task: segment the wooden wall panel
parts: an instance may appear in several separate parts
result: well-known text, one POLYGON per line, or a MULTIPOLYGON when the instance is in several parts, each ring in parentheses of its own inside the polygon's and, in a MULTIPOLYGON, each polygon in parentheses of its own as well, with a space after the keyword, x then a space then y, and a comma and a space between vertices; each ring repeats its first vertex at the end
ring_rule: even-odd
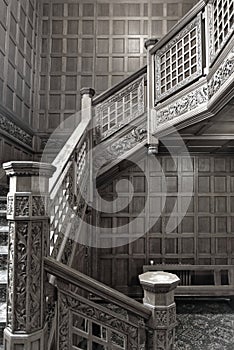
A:
MULTIPOLYGON (((136 167, 132 167, 124 171, 112 183, 100 188, 100 193, 110 200, 116 196, 114 190, 118 180, 127 179, 134 185, 134 195, 127 207, 114 214, 102 213, 100 219, 103 227, 111 227, 109 241, 115 244, 115 240, 111 236, 112 229, 118 233, 119 242, 127 242, 129 233, 142 232, 142 237, 130 244, 115 248, 103 249, 99 251, 98 268, 95 277, 107 281, 106 272, 110 268, 112 276, 111 285, 116 288, 129 294, 136 295, 141 292, 137 275, 142 272, 142 266, 152 260, 156 263, 224 264, 234 264, 233 238, 234 230, 234 162, 231 157, 203 156, 192 156, 192 164, 184 157, 178 157, 174 163, 168 156, 158 157, 158 165, 148 156, 142 162, 142 172, 136 167), (179 219, 188 201, 191 184, 193 188, 192 197, 186 214, 178 225, 179 219), (126 225, 139 215, 138 223, 128 229, 120 226, 126 225), (167 187, 167 193, 163 189, 163 176, 165 176, 167 187), (174 226, 168 233, 167 226, 170 219, 174 226), (144 173, 149 177, 148 184, 144 173), (149 199, 147 202, 147 191, 149 191, 149 199), (154 219, 159 215, 159 220, 154 219)), ((121 203, 126 204, 130 196, 130 186, 120 181, 118 186, 121 203)))
POLYGON ((135 0, 114 0, 110 1, 102 0, 65 0, 41 0, 41 46, 39 95, 40 95, 38 128, 42 131, 51 131, 70 115, 80 110, 80 88, 89 86, 95 88, 97 93, 102 92, 125 78, 130 74, 139 69, 146 63, 146 52, 144 48, 144 42, 151 37, 161 38, 198 0, 181 0, 173 1, 151 0, 147 1, 135 0))
POLYGON ((34 89, 34 85, 36 73, 36 67, 38 28, 38 10, 39 2, 35 0, 0 0, 0 64, 1 68, 0 73, 0 103, 15 113, 18 117, 31 126, 34 126, 33 115, 35 93, 34 89))

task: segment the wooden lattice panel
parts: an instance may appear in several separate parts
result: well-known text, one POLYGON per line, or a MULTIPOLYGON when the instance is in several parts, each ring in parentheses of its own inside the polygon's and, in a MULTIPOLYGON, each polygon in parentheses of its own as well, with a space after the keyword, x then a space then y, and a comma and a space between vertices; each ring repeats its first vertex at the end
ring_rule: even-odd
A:
POLYGON ((80 316, 79 314, 73 313, 72 316, 72 349, 96 349, 117 350, 121 350, 127 349, 127 343, 126 339, 127 337, 122 334, 115 331, 110 328, 103 325, 96 321, 80 316))
POLYGON ((156 98, 156 102, 164 98, 173 93, 184 85, 189 83, 202 74, 202 47, 201 24, 201 16, 200 14, 177 35, 155 54, 155 66, 156 98))
POLYGON ((213 4, 213 9, 214 31, 214 46, 215 52, 219 51, 219 50, 223 45, 226 41, 232 32, 234 28, 234 5, 233 0, 215 0, 213 4))

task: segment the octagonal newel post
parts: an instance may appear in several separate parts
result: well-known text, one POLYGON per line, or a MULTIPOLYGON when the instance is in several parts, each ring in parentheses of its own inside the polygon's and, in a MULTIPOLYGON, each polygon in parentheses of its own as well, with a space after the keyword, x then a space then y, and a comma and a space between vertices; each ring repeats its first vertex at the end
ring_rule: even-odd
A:
POLYGON ((152 316, 148 326, 152 329, 152 333, 148 342, 148 350, 155 350, 159 349, 166 350, 170 350, 174 349, 174 345, 176 321, 176 306, 174 300, 174 292, 180 280, 176 275, 160 271, 147 272, 139 276, 140 282, 144 290, 143 304, 152 310, 152 316))
POLYGON ((16 161, 3 164, 3 167, 10 178, 10 189, 7 199, 7 217, 9 224, 8 265, 7 315, 7 326, 4 331, 4 350, 11 350, 19 349, 24 350, 43 350, 47 348, 45 341, 46 328, 45 313, 45 280, 43 260, 49 253, 49 215, 47 210, 49 202, 48 183, 50 178, 55 170, 55 167, 49 164, 29 161, 16 161))

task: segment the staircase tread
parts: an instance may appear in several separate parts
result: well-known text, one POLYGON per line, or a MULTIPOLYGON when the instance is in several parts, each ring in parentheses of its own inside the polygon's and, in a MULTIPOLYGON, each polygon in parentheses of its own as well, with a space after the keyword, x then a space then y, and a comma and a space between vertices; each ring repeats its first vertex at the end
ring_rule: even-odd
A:
POLYGON ((0 270, 0 286, 2 284, 6 284, 7 282, 7 270, 0 270))
POLYGON ((9 232, 9 226, 0 226, 0 232, 9 232))
POLYGON ((6 313, 7 303, 5 302, 0 302, 0 323, 5 323, 6 321, 6 313))
POLYGON ((0 244, 0 255, 7 255, 8 253, 8 246, 2 246, 4 245, 1 246, 0 244))

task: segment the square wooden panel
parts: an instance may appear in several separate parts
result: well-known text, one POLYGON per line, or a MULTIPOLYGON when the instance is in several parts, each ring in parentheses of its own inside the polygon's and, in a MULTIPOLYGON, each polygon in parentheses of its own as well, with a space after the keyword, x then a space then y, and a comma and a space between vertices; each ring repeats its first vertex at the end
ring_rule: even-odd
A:
POLYGON ((227 232, 227 217, 223 216, 225 217, 216 217, 215 220, 215 232, 218 233, 222 233, 226 234, 227 232))
POLYGON ((216 238, 216 253, 221 254, 227 254, 227 238, 216 238))
POLYGON ((210 172, 211 170, 211 159, 209 158, 202 158, 202 157, 198 159, 198 171, 201 172, 210 172))
POLYGON ((161 192, 162 190, 162 177, 160 176, 150 176, 149 183, 149 193, 154 193, 161 192))
POLYGON ((198 248, 199 254, 211 254, 211 238, 200 238, 199 236, 198 241, 198 248))
POLYGON ((189 197, 183 196, 185 197, 181 197, 181 212, 184 213, 188 212, 189 213, 193 213, 194 211, 194 199, 191 195, 191 197, 189 197))
POLYGON ((209 213, 211 209, 210 203, 211 199, 210 197, 204 196, 206 197, 202 196, 199 196, 198 199, 198 211, 202 213, 203 212, 209 213))
MULTIPOLYGON (((149 221, 149 226, 148 228, 150 233, 162 233, 162 220, 160 216, 158 216, 154 217, 150 216, 149 221)), ((233 223, 234 225, 234 222, 233 223)))
POLYGON ((226 192, 227 186, 227 182, 226 184, 227 178, 224 176, 215 176, 214 179, 214 192, 226 192))
POLYGON ((146 252, 145 238, 143 237, 141 238, 140 238, 136 240, 131 244, 132 250, 132 254, 134 255, 141 254, 145 254, 146 252))
POLYGON ((151 196, 150 196, 149 201, 149 210, 150 214, 154 214, 155 213, 156 215, 160 215, 162 211, 163 207, 162 209, 162 202, 161 198, 157 196, 158 197, 154 196, 155 197, 151 196))
POLYGON ((116 259, 116 263, 115 268, 116 270, 121 271, 121 273, 115 274, 115 285, 119 286, 123 286, 128 285, 129 275, 129 260, 127 259, 122 258, 120 259, 116 259))
POLYGON ((194 217, 192 216, 185 216, 182 221, 181 224, 181 232, 184 233, 194 233, 194 217))
POLYGON ((181 241, 181 250, 182 254, 193 254, 195 253, 194 248, 195 250, 194 243, 194 238, 182 238, 181 241))
POLYGON ((155 238, 151 237, 150 239, 149 237, 149 253, 152 255, 157 254, 161 254, 162 252, 162 246, 161 248, 162 243, 162 239, 160 238, 155 238))
POLYGON ((194 191, 194 176, 182 176, 181 179, 181 191, 184 192, 193 193, 194 191))
POLYGON ((165 241, 165 253, 168 254, 177 254, 178 252, 178 239, 174 238, 166 238, 165 241))
POLYGON ((227 198, 225 197, 215 197, 214 199, 215 203, 214 204, 215 208, 215 212, 218 213, 225 213, 227 210, 227 198))
POLYGON ((207 216, 208 217, 204 216, 199 216, 198 219, 198 233, 211 233, 211 218, 207 216))
POLYGON ((166 183, 167 193, 176 192, 178 192, 178 180, 177 176, 166 176, 166 183))
POLYGON ((167 196, 165 206, 165 212, 167 213, 171 213, 172 211, 177 212, 178 210, 178 202, 177 197, 167 196))
POLYGON ((199 176, 198 179, 198 192, 201 193, 209 193, 210 191, 210 180, 211 180, 209 176, 199 176))
POLYGON ((117 200, 117 206, 116 204, 117 212, 128 213, 129 213, 129 197, 127 196, 123 197, 125 196, 119 196, 117 200))

